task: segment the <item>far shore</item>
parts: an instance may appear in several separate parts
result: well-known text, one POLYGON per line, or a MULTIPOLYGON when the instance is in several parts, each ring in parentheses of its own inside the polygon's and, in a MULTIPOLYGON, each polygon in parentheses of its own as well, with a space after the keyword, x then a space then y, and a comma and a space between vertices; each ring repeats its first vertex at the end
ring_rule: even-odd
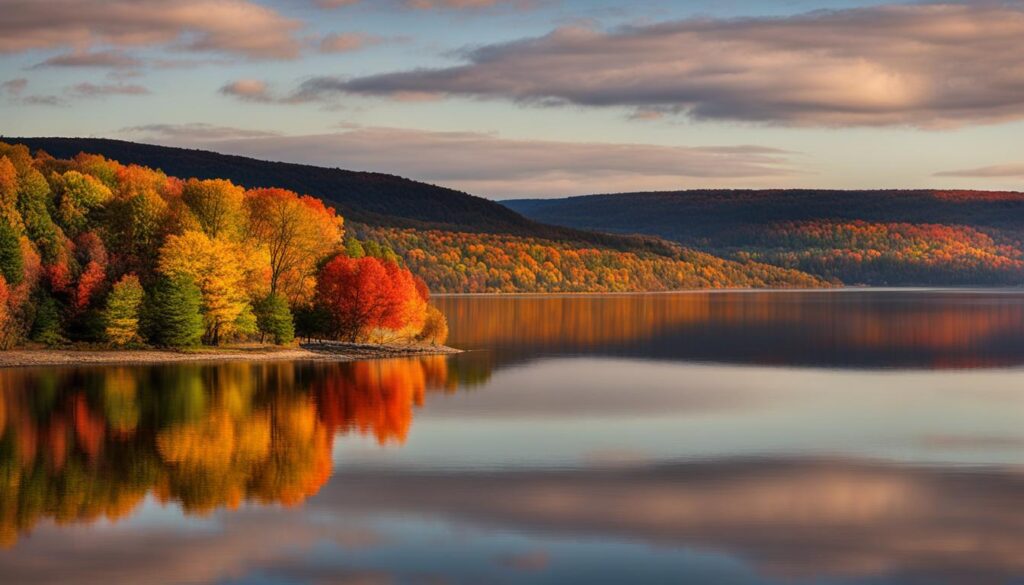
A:
POLYGON ((598 297, 621 296, 680 295, 746 293, 852 293, 875 292, 932 292, 955 293, 1024 293, 1024 286, 986 286, 982 285, 946 286, 886 286, 844 285, 825 288, 729 288, 685 289, 662 291, 590 292, 495 292, 473 293, 431 293, 431 299, 448 298, 500 297, 518 298, 529 297, 551 298, 556 297, 598 297))
POLYGON ((388 344, 379 345, 333 342, 313 342, 291 347, 257 346, 215 347, 184 350, 150 349, 80 349, 76 348, 58 349, 37 349, 23 348, 0 352, 0 368, 51 366, 101 365, 142 365, 193 362, 251 362, 296 361, 343 362, 365 360, 454 354, 462 351, 446 346, 388 344))

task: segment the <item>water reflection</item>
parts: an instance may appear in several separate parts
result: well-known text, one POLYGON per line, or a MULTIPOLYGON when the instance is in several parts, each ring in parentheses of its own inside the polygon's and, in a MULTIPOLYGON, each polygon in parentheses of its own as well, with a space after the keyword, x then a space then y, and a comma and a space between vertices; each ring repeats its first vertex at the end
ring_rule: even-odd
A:
POLYGON ((204 515, 220 508, 237 508, 242 501, 296 505, 317 492, 331 475, 333 437, 351 433, 374 436, 381 444, 405 442, 415 408, 422 405, 427 391, 454 391, 444 358, 434 357, 408 360, 388 360, 347 364, 234 364, 152 368, 0 370, 0 544, 10 546, 42 520, 50 519, 59 524, 114 520, 130 515, 148 495, 163 503, 177 503, 186 514, 204 515))
POLYGON ((492 297, 443 297, 436 300, 452 324, 450 342, 457 346, 493 350, 503 362, 517 362, 540 356, 581 354, 637 357, 649 359, 852 368, 981 368, 1024 364, 1024 293, 981 291, 863 291, 837 292, 720 292, 656 295, 492 297))
POLYGON ((1024 292, 851 292, 847 293, 737 293, 598 297, 444 298, 454 344, 480 350, 453 357, 334 364, 235 364, 137 368, 0 370, 0 543, 0 581, 22 583, 318 584, 323 583, 728 583, 736 585, 815 584, 1005 584, 1024 580, 1024 429, 1024 292))

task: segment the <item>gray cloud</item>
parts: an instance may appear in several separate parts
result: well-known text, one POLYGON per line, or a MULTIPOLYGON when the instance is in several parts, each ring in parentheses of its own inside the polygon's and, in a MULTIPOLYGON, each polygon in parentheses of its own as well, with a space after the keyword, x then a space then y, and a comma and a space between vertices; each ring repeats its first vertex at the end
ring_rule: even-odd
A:
POLYGON ((246 138, 259 138, 279 136, 277 133, 253 130, 240 129, 231 127, 199 123, 177 125, 171 124, 151 124, 122 128, 120 132, 128 134, 143 136, 159 136, 171 140, 181 140, 202 142, 246 138))
POLYGON ((154 0, 0 0, 0 12, 5 15, 0 21, 0 53, 8 53, 65 47, 87 47, 99 44, 108 44, 120 47, 135 46, 168 45, 185 50, 219 52, 254 58, 293 58, 299 55, 300 43, 294 36, 302 26, 300 22, 283 16, 275 10, 247 0, 178 0, 171 2, 154 0))
MULTIPOLYGON (((755 179, 760 183, 797 174, 784 151, 757 146, 697 147, 507 139, 493 134, 470 132, 442 132, 376 127, 356 128, 334 133, 317 135, 217 139, 170 128, 153 128, 147 139, 167 144, 204 147, 235 154, 327 166, 395 173, 484 195, 497 196, 536 196, 632 189, 677 188, 693 184, 708 185, 736 184, 755 179)), ((264 95, 255 85, 250 93, 256 96, 264 95)))
POLYGON ((1024 163, 1012 164, 995 165, 976 168, 948 171, 937 173, 933 176, 942 177, 971 178, 1024 178, 1024 163))
POLYGON ((0 95, 6 96, 9 101, 24 105, 61 106, 67 105, 62 98, 54 95, 42 95, 38 94, 24 95, 30 83, 27 78, 17 78, 4 81, 0 85, 0 95))
POLYGON ((23 93, 23 91, 28 87, 28 80, 25 78, 19 78, 15 79, 7 80, 0 84, 0 89, 4 93, 11 95, 17 96, 23 93))
POLYGON ((89 82, 84 82, 69 87, 66 91, 70 96, 81 98, 87 98, 100 97, 114 95, 130 95, 134 96, 151 94, 150 90, 143 86, 135 84, 112 83, 108 84, 96 84, 89 82))
MULTIPOLYGON (((506 6, 517 8, 526 8, 533 5, 532 0, 394 0, 394 2, 410 9, 421 10, 475 10, 506 6)), ((316 5, 325 9, 333 9, 361 4, 361 0, 315 0, 316 5)))
POLYGON ((532 104, 572 104, 597 107, 615 106, 639 109, 648 118, 652 112, 681 113, 695 119, 748 121, 800 126, 866 126, 903 125, 935 129, 1024 118, 1024 56, 1019 47, 1024 34, 1024 5, 989 3, 893 5, 835 11, 820 11, 784 18, 698 19, 623 28, 608 32, 578 26, 561 28, 545 36, 462 51, 463 64, 442 69, 422 69, 348 79, 323 76, 304 81, 297 92, 309 99, 337 94, 384 95, 430 94, 503 99, 532 104))
POLYGON ((87 67, 121 69, 127 69, 136 68, 142 66, 142 61, 121 51, 98 51, 96 52, 75 52, 54 56, 32 67, 34 68, 53 67, 87 67))

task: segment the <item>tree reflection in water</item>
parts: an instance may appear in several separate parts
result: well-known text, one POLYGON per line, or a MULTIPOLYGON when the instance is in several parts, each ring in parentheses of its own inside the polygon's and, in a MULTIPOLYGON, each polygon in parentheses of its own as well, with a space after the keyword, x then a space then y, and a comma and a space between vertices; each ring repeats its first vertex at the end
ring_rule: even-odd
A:
POLYGON ((116 520, 130 515, 149 494, 162 503, 176 503, 188 514, 206 515, 220 508, 234 508, 243 502, 298 504, 317 492, 332 474, 332 440, 337 433, 373 436, 381 445, 405 443, 415 408, 423 405, 427 391, 454 391, 457 385, 444 356, 337 364, 233 364, 138 368, 32 369, 0 371, 0 544, 9 547, 41 521, 49 519, 59 524, 86 523, 101 519, 116 520))

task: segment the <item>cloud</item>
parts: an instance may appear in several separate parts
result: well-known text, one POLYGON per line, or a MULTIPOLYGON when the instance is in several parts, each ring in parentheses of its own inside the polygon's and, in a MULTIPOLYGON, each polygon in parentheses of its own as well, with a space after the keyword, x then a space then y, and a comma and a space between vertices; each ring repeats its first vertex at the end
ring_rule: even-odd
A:
MULTIPOLYGON (((758 146, 696 147, 510 139, 493 134, 470 132, 443 132, 377 127, 358 127, 330 134, 223 139, 167 129, 155 129, 147 139, 177 146, 200 146, 223 152, 259 158, 320 165, 399 174, 476 193, 498 197, 558 195, 614 190, 677 188, 689 185, 721 185, 788 177, 798 173, 790 166, 787 152, 758 146)), ((267 93, 256 85, 233 90, 260 98, 267 93)))
POLYGON ((28 80, 25 78, 18 78, 5 81, 0 84, 0 89, 4 93, 15 96, 21 95, 28 86, 28 80))
POLYGON ((252 79, 243 79, 227 83, 219 89, 219 93, 246 101, 262 103, 268 103, 277 100, 271 94, 267 83, 263 81, 252 79))
POLYGON ((17 78, 4 81, 0 85, 0 95, 6 96, 9 101, 24 105, 61 106, 67 105, 62 98, 54 95, 38 95, 40 94, 24 95, 30 83, 27 78, 17 78))
POLYGON ((977 178, 1024 178, 1024 163, 1014 164, 995 165, 969 169, 957 170, 934 173, 936 177, 977 178))
POLYGON ((376 36, 359 33, 339 33, 325 36, 318 44, 318 48, 321 53, 344 53, 357 51, 372 45, 380 44, 384 40, 376 36))
POLYGON ((0 12, 5 15, 0 21, 0 53, 12 53, 38 49, 69 47, 80 49, 100 44, 128 47, 167 45, 184 50, 225 53, 255 59, 277 59, 298 57, 300 42, 293 36, 303 26, 300 22, 283 16, 273 9, 245 0, 120 0, 0 0, 0 12))
POLYGON ((344 515, 345 510, 432 517, 498 530, 585 540, 644 542, 670 547, 714 551, 754 565, 762 575, 789 581, 869 580, 911 582, 1002 583, 1024 572, 1024 537, 1019 527, 1024 518, 1017 506, 1024 477, 1013 469, 978 469, 958 474, 954 469, 904 467, 872 461, 821 461, 794 458, 769 460, 715 460, 691 463, 662 463, 610 469, 422 472, 340 471, 311 504, 311 513, 344 515))
POLYGON ((1024 5, 987 2, 959 4, 913 4, 814 12, 783 18, 694 19, 603 31, 581 26, 562 27, 545 36, 464 50, 459 65, 437 69, 420 69, 352 78, 321 76, 306 81, 298 90, 308 95, 350 94, 388 96, 410 92, 508 100, 526 104, 629 108, 643 112, 639 117, 650 117, 652 112, 683 114, 697 120, 726 120, 798 126, 872 126, 905 125, 924 128, 956 127, 1024 118, 1024 54, 1019 49, 1024 33, 1024 5))
POLYGON ((96 84, 89 82, 83 82, 67 88, 66 92, 73 97, 86 98, 100 97, 112 95, 128 95, 132 96, 147 95, 151 93, 149 89, 141 85, 116 83, 106 84, 96 84))
MULTIPOLYGON (((409 9, 422 10, 475 10, 505 6, 524 8, 532 5, 531 0, 395 0, 400 4, 409 9)), ((361 4, 361 0, 315 0, 316 5, 325 9, 333 9, 361 4)))
POLYGON ((32 67, 34 69, 48 67, 66 67, 70 68, 87 67, 119 69, 127 69, 136 68, 142 66, 142 61, 121 51, 99 51, 97 52, 75 52, 54 56, 32 67))
POLYGON ((120 132, 130 134, 144 136, 159 136, 171 140, 183 140, 201 142, 247 138, 259 138, 279 136, 279 134, 265 131, 241 129, 202 123, 178 124, 151 124, 122 128, 120 132))

